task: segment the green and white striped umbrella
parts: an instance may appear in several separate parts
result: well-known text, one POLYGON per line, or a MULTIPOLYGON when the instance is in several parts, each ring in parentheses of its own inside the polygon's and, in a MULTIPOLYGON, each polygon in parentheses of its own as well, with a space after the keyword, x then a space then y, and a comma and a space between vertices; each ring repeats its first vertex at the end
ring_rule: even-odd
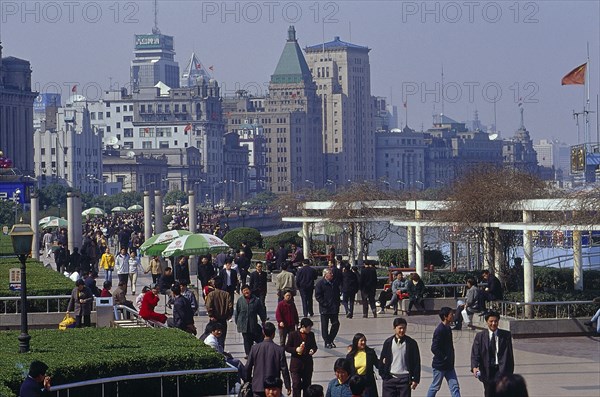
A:
POLYGON ((115 213, 118 212, 126 212, 127 210, 127 208, 120 206, 118 206, 113 208, 112 207, 111 212, 115 213))
POLYGON ((141 211, 143 210, 143 207, 140 205, 136 205, 138 204, 134 205, 133 205, 127 208, 127 210, 132 212, 141 211))
POLYGON ((187 230, 173 230, 165 232, 153 236, 147 240, 140 246, 140 250, 142 254, 152 256, 156 255, 160 255, 170 242, 179 237, 186 235, 191 235, 192 233, 187 230))
POLYGON ((93 207, 88 209, 87 209, 82 212, 82 216, 105 216, 106 214, 107 213, 103 210, 97 207, 93 207))
POLYGON ((43 225, 42 227, 45 228, 52 228, 56 227, 61 228, 65 228, 68 226, 68 222, 66 219, 62 218, 57 218, 52 220, 51 220, 43 225))
POLYGON ((58 219, 58 217, 56 216, 47 216, 39 220, 38 225, 41 226, 42 226, 47 223, 51 221, 51 220, 58 219))
POLYGON ((171 242, 169 244, 162 253, 163 258, 164 257, 186 255, 204 255, 210 253, 219 251, 230 248, 222 239, 210 234, 192 234, 179 237, 171 242))

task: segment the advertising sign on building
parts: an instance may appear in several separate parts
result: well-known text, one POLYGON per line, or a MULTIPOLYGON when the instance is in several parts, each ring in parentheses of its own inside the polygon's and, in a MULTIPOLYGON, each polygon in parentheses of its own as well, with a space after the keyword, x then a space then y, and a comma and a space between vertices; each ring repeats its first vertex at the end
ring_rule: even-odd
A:
POLYGON ((61 94, 53 93, 40 93, 34 101, 34 112, 45 112, 46 108, 50 106, 54 106, 59 107, 61 106, 61 94))

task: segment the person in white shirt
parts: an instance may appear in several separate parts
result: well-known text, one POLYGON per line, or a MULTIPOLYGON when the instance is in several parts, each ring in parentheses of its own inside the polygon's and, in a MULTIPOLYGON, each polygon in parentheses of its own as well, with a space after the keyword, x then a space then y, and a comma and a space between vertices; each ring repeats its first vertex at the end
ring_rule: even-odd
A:
POLYGON ((136 254, 136 249, 131 249, 128 260, 129 282, 130 282, 132 294, 135 295, 136 291, 136 284, 139 271, 143 271, 139 257, 136 254))
POLYGON ((238 370, 238 377, 241 384, 245 378, 245 367, 240 360, 232 357, 230 353, 224 351, 223 347, 219 343, 218 339, 221 335, 223 331, 223 327, 220 323, 216 322, 212 322, 207 325, 208 336, 205 338, 204 343, 225 356, 225 359, 227 363, 237 368, 238 370))
POLYGON ((119 253, 115 259, 115 269, 117 272, 119 283, 123 282, 126 286, 128 284, 129 272, 129 256, 125 248, 121 248, 119 253))

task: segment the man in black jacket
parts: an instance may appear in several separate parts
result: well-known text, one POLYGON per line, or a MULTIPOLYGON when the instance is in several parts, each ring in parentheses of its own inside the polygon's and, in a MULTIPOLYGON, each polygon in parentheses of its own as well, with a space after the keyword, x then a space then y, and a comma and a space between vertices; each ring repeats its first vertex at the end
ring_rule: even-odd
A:
POLYGON ((452 331, 450 325, 454 318, 454 310, 449 307, 444 307, 440 309, 439 315, 441 322, 436 328, 433 335, 431 349, 434 356, 432 361, 433 379, 427 395, 429 397, 434 397, 440 389, 444 377, 448 384, 452 397, 459 397, 461 396, 455 368, 455 355, 452 337, 452 331))
POLYGON ((484 270, 482 273, 483 282, 487 283, 486 287, 479 296, 480 298, 480 303, 479 307, 482 309, 485 309, 485 303, 490 301, 499 300, 503 300, 503 289, 501 283, 497 277, 489 272, 488 270, 484 270))
POLYGON ((333 274, 330 269, 326 269, 323 278, 317 282, 315 290, 315 297, 319 304, 321 320, 321 327, 322 337, 325 344, 325 348, 336 348, 334 341, 340 327, 340 323, 338 318, 340 302, 340 293, 339 286, 333 282, 333 274), (331 322, 331 329, 329 329, 329 322, 331 322))
POLYGON ((181 295, 181 286, 177 283, 170 288, 174 299, 173 308, 173 317, 168 319, 167 323, 171 327, 177 328, 189 333, 196 335, 196 329, 194 324, 193 313, 190 302, 181 295))
POLYGON ((282 265, 288 260, 289 251, 285 248, 284 244, 280 244, 275 256, 277 269, 280 270, 282 269, 282 265))
POLYGON ((377 283, 377 274, 376 269, 367 262, 361 271, 360 276, 360 288, 362 293, 363 313, 363 318, 367 318, 368 316, 369 305, 373 314, 373 317, 377 317, 377 313, 375 303, 375 295, 377 283))
POLYGON ((266 300, 268 280, 267 279, 267 273, 264 271, 262 262, 258 261, 256 264, 256 271, 250 273, 249 282, 249 286, 252 294, 260 298, 262 305, 266 312, 266 300))
POLYGON ((296 272, 296 286, 300 293, 302 303, 303 317, 314 316, 313 305, 313 301, 314 285, 315 281, 318 277, 318 273, 315 269, 311 267, 310 260, 306 259, 303 262, 303 266, 296 272))
POLYGON ((420 359, 420 354, 417 342, 413 339, 406 335, 407 323, 404 318, 395 318, 393 324, 395 334, 384 342, 380 358, 380 368, 379 373, 383 380, 382 395, 388 397, 411 397, 411 391, 416 389, 420 381, 421 366, 420 359))

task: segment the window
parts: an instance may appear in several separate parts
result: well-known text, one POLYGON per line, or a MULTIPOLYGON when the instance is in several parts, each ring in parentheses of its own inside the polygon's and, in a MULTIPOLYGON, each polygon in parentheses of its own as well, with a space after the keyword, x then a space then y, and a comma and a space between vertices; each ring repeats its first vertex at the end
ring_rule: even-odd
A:
POLYGON ((146 111, 146 106, 144 105, 140 105, 140 113, 145 113, 146 111))
POLYGON ((41 148, 41 155, 45 155, 45 148, 41 148))
POLYGON ((106 118, 110 118, 111 117, 111 113, 110 112, 106 112, 106 118))
POLYGON ((169 142, 167 141, 159 141, 159 148, 162 149, 168 149, 169 147, 169 142))
POLYGON ((121 123, 119 122, 116 123, 116 128, 119 129, 121 128, 121 123))
POLYGON ((106 126, 106 132, 111 132, 111 126, 106 126))
POLYGON ((125 128, 124 131, 124 137, 128 138, 129 137, 133 137, 133 128, 125 128))
POLYGON ((95 112, 91 112, 90 115, 90 119, 92 120, 96 120, 96 114, 95 112))
POLYGON ((104 116, 103 118, 103 112, 98 112, 98 120, 103 120, 104 116))
POLYGON ((118 105, 116 108, 116 113, 120 113, 121 109, 118 105))
POLYGON ((142 149, 152 149, 152 141, 143 141, 142 144, 142 149))

